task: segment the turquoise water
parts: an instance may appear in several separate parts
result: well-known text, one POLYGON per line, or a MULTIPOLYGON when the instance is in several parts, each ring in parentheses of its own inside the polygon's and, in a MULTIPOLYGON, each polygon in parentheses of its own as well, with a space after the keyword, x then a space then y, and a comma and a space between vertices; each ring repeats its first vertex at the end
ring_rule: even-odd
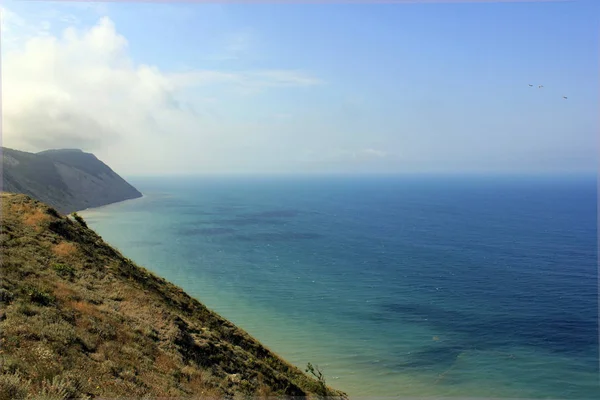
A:
POLYGON ((133 183, 146 197, 82 212, 91 227, 127 256, 174 283, 245 330, 291 362, 303 368, 309 362, 321 366, 329 383, 353 396, 454 397, 586 399, 600 398, 598 349, 597 198, 595 178, 429 177, 416 177, 239 178, 227 177, 131 179, 133 183))

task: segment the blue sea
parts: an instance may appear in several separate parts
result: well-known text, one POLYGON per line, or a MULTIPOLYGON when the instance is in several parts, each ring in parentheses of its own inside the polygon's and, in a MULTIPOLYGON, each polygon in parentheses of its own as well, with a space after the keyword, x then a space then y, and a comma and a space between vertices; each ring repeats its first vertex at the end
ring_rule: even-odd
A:
POLYGON ((597 181, 595 177, 432 176, 399 176, 247 177, 220 176, 129 179, 145 197, 82 212, 89 225, 128 257, 175 284, 251 334, 284 358, 303 369, 309 361, 322 369, 329 384, 355 397, 450 397, 588 399, 600 399, 598 305, 597 181))

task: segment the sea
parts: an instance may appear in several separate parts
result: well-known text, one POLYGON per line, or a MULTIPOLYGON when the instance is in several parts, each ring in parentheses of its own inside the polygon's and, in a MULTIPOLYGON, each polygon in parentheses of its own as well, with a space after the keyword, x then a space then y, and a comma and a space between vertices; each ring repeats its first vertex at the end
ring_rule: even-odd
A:
POLYGON ((144 197, 81 212, 82 216, 104 239, 134 261, 179 286, 213 310, 249 333, 276 353, 303 370, 309 362, 322 370, 327 383, 354 398, 481 398, 600 399, 598 307, 598 205, 596 176, 420 175, 376 176, 215 176, 132 178, 128 180, 143 193, 144 197))

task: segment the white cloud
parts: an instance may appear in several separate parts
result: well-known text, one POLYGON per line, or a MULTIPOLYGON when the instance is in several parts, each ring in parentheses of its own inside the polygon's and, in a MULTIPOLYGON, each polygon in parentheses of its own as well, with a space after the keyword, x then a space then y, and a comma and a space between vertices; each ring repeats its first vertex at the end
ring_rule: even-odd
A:
POLYGON ((16 15, 3 11, 3 16, 12 20, 6 35, 22 40, 23 44, 3 52, 2 80, 3 84, 3 146, 34 151, 50 148, 75 147, 94 152, 111 164, 134 172, 183 168, 185 163, 208 162, 213 149, 223 149, 223 143, 230 143, 233 148, 250 142, 245 126, 231 122, 225 126, 212 116, 219 113, 210 108, 220 103, 213 93, 203 94, 202 88, 214 84, 248 94, 267 89, 317 85, 319 80, 301 71, 274 70, 233 72, 209 70, 193 70, 183 73, 169 73, 155 66, 135 63, 129 55, 129 44, 126 38, 118 33, 113 22, 105 17, 90 29, 78 30, 70 26, 60 38, 27 29, 28 39, 20 36, 27 23, 16 15), (137 169, 131 165, 144 166, 137 169))

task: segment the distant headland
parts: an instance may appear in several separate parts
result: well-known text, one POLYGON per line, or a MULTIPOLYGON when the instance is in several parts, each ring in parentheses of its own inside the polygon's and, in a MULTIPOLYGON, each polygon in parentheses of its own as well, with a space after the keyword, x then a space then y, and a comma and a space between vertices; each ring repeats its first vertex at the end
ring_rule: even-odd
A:
POLYGON ((64 149, 48 150, 37 153, 30 153, 2 147, 2 191, 16 193, 26 194, 53 207, 62 213, 67 214, 72 212, 131 199, 142 197, 140 192, 94 155, 78 149, 64 149))

